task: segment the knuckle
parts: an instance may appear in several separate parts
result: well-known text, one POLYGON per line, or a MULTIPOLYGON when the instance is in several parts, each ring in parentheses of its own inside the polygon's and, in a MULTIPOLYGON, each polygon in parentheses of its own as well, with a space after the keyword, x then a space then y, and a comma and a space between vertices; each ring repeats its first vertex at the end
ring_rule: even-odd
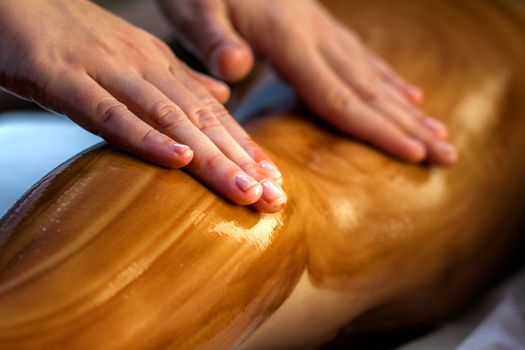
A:
POLYGON ((339 89, 335 89, 337 90, 332 90, 327 93, 325 97, 326 103, 330 110, 338 112, 351 109, 354 103, 354 97, 350 94, 339 89))
POLYGON ((94 36, 90 38, 90 42, 89 42, 91 49, 92 47, 93 52, 96 56, 109 57, 113 57, 117 56, 118 51, 117 47, 111 45, 108 41, 96 36, 94 36))
POLYGON ((149 130, 145 132, 141 139, 142 142, 147 143, 154 140, 157 140, 161 134, 160 132, 152 128, 149 129, 149 130))
POLYGON ((173 105, 164 101, 159 101, 154 104, 150 113, 151 120, 155 126, 160 129, 168 129, 178 124, 183 123, 186 118, 183 112, 179 110, 173 105))
POLYGON ((378 90, 374 84, 373 83, 369 84, 364 83, 358 86, 358 90, 359 94, 364 101, 370 102, 376 100, 379 94, 378 90))
POLYGON ((105 133, 110 125, 125 117, 125 111, 127 111, 127 107, 121 103, 114 99, 104 99, 97 105, 96 112, 100 119, 100 123, 97 132, 99 134, 105 133))
POLYGON ((214 152, 203 159, 201 162, 197 162, 197 166, 202 170, 204 170, 210 173, 213 173, 223 165, 226 159, 224 155, 223 154, 218 152, 214 152))
POLYGON ((247 160, 238 164, 240 168, 249 173, 261 173, 261 175, 263 175, 260 170, 258 165, 255 161, 251 160, 247 160))
POLYGON ((141 43, 138 43, 130 37, 124 36, 119 37, 119 46, 121 50, 118 55, 119 58, 128 56, 132 61, 153 62, 153 57, 147 52, 147 48, 141 43), (122 55, 123 51, 127 53, 127 55, 122 55))
POLYGON ((148 36, 152 43, 154 47, 155 47, 166 57, 172 59, 174 58, 174 54, 172 50, 160 39, 153 35, 148 35, 148 36))
POLYGON ((47 76, 47 72, 48 73, 50 69, 51 61, 47 58, 46 58, 41 55, 35 55, 31 61, 31 62, 28 67, 28 76, 33 77, 36 79, 47 76))
POLYGON ((74 68, 77 69, 81 68, 85 59, 84 57, 80 57, 78 54, 70 52, 66 52, 68 53, 64 53, 61 57, 61 60, 62 64, 68 67, 74 68))
POLYGON ((226 119, 224 118, 229 118, 230 116, 229 112, 223 106, 212 99, 210 99, 206 101, 205 105, 211 112, 215 117, 216 119, 221 120, 226 119))
POLYGON ((240 143, 247 153, 254 158, 258 158, 263 156, 263 153, 259 146, 248 136, 246 134, 240 141, 240 143))
POLYGON ((220 123, 213 113, 209 109, 203 108, 195 111, 192 115, 192 119, 194 123, 200 130, 204 130, 216 127, 220 125, 220 123))

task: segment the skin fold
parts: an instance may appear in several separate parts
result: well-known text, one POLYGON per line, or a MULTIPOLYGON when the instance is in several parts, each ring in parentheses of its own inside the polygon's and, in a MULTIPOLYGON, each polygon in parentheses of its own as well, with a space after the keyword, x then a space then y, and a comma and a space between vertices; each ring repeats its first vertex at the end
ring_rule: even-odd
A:
POLYGON ((455 167, 422 166, 401 161, 345 135, 318 120, 302 108, 253 120, 243 126, 281 169, 289 203, 278 213, 263 213, 225 201, 186 172, 159 167, 104 144, 74 157, 42 179, 0 220, 0 348, 5 349, 311 349, 342 333, 351 338, 355 332, 435 325, 473 300, 500 272, 510 255, 522 253, 525 179, 525 66, 525 3, 511 0, 491 1, 467 0, 382 1, 373 2, 333 0, 325 3, 345 23, 352 23, 371 47, 405 75, 429 92, 423 108, 443 117, 450 128, 450 137, 463 156, 455 167))
MULTIPOLYGON (((183 168, 214 191, 237 204, 250 205, 263 212, 276 212, 285 205, 287 197, 282 188, 282 176, 272 160, 248 135, 221 104, 228 99, 229 91, 225 84, 189 69, 160 40, 86 0, 46 0, 30 1, 4 0, 0 5, 0 86, 19 96, 36 102, 48 109, 66 115, 86 129, 100 135, 114 145, 151 162, 170 168, 183 168)), ((173 0, 159 2, 181 41, 194 51, 218 78, 236 82, 250 72, 256 53, 266 60, 292 87, 314 113, 347 134, 372 144, 393 155, 410 162, 430 161, 439 164, 454 164, 458 154, 446 141, 447 131, 441 122, 427 116, 417 105, 423 99, 420 90, 402 80, 364 45, 358 36, 340 23, 315 1, 271 1, 173 0)))

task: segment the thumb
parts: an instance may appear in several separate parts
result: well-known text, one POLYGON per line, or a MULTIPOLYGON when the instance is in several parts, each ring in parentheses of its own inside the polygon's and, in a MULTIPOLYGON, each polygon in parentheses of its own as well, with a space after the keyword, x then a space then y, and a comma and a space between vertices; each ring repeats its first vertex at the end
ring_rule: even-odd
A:
POLYGON ((209 70, 217 77, 233 82, 244 78, 252 68, 254 59, 252 49, 233 27, 226 7, 223 1, 210 0, 175 1, 160 1, 161 6, 168 18, 175 27, 177 35, 184 45, 194 52, 209 70))

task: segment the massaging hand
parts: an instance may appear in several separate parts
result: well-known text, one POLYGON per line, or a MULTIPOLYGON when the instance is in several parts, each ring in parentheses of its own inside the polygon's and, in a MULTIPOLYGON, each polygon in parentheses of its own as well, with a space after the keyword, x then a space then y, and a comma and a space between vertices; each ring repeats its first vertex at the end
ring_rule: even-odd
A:
POLYGON ((100 135, 113 144, 155 163, 174 168, 183 167, 215 191, 236 203, 244 205, 253 204, 260 211, 276 211, 283 208, 287 197, 279 187, 280 175, 268 158, 233 119, 219 102, 228 99, 229 90, 224 84, 194 72, 179 61, 160 40, 89 2, 82 0, 41 0, 37 1, 1 0, 0 5, 0 86, 22 97, 36 101, 46 108, 65 114, 85 128, 100 135))
POLYGON ((157 0, 174 25, 181 41, 195 52, 213 73, 223 79, 234 81, 243 77, 250 71, 253 61, 252 50, 264 57, 285 80, 293 86, 300 97, 316 114, 344 132, 369 142, 386 151, 405 160, 417 162, 427 159, 437 164, 451 164, 458 158, 455 149, 445 141, 447 130, 440 122, 425 115, 417 106, 422 97, 419 89, 406 83, 394 73, 365 47, 353 33, 339 23, 316 2, 312 0, 157 0))

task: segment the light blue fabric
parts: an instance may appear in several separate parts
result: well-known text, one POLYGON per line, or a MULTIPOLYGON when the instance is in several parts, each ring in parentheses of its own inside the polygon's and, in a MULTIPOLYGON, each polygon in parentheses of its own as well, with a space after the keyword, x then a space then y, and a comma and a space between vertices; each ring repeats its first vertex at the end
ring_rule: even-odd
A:
POLYGON ((0 114, 0 216, 4 214, 7 209, 13 205, 20 196, 45 175, 66 160, 83 150, 102 141, 102 139, 84 130, 65 117, 43 112, 16 112, 14 113, 0 114))

